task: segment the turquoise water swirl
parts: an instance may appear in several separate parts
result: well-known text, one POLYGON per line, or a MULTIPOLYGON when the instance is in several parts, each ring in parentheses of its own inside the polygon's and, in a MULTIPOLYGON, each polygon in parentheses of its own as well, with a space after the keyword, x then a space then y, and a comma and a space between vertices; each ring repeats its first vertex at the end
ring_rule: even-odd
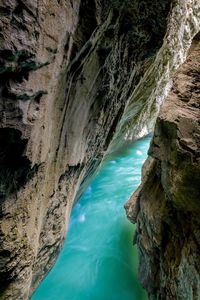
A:
POLYGON ((147 156, 147 152, 150 141, 150 136, 136 142, 116 155, 111 157, 105 162, 89 187, 81 199, 74 208, 71 217, 68 235, 63 249, 55 265, 31 298, 33 300, 143 300, 147 299, 146 295, 139 283, 137 277, 138 259, 136 247, 132 246, 134 226, 126 218, 123 206, 133 192, 139 185, 141 178, 141 168, 143 163, 147 156))

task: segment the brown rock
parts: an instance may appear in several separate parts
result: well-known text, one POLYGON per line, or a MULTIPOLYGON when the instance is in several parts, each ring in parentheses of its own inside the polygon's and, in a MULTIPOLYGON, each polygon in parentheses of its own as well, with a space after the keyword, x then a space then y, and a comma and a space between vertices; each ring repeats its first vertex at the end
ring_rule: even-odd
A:
MULTIPOLYGON (((111 142, 125 109, 131 119, 123 133, 135 132, 132 138, 141 136, 151 129, 157 114, 159 106, 170 87, 168 82, 177 66, 183 61, 192 38, 199 28, 199 0, 174 0, 168 20, 167 16, 170 9, 170 0, 126 1, 127 6, 121 5, 121 1, 67 0, 52 1, 48 0, 33 1, 27 0, 1 0, 0 7, 0 198, 0 297, 4 299, 27 299, 53 265, 63 243, 72 206, 87 185, 101 161, 111 142), (155 88, 159 82, 159 89, 155 88)), ((195 145, 188 138, 181 143, 194 149, 195 145)))
MULTIPOLYGON (((137 200, 136 204, 139 209, 136 220, 137 224, 137 240, 140 256, 140 264, 139 273, 141 282, 148 292, 150 299, 176 299, 185 300, 200 299, 200 270, 199 266, 200 256, 200 242, 199 238, 200 234, 200 140, 200 67, 200 43, 198 39, 193 42, 190 53, 186 61, 179 69, 173 81, 173 88, 162 108, 156 123, 154 136, 150 148, 148 161, 152 160, 149 171, 144 173, 140 192, 136 194, 137 200)), ((131 218, 130 214, 131 208, 129 207, 127 217, 131 218)), ((135 213, 131 217, 135 222, 135 213)))
POLYGON ((166 19, 169 9, 169 0, 154 1, 153 5, 140 7, 140 1, 136 1, 127 8, 119 5, 113 7, 112 1, 62 0, 58 1, 2 0, 0 6, 0 154, 0 299, 27 299, 53 265, 63 243, 72 206, 92 177, 109 145, 127 102, 128 96, 143 75, 143 68, 137 68, 153 57, 161 45, 166 28, 166 19))

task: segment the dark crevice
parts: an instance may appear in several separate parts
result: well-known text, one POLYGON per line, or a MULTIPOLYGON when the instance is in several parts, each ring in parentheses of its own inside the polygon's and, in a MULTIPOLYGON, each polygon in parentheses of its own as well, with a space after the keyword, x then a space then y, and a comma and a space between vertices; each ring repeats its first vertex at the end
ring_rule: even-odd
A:
POLYGON ((43 67, 49 64, 49 62, 41 63, 37 63, 35 60, 35 55, 32 53, 25 50, 18 51, 14 51, 7 49, 3 49, 5 50, 0 50, 0 80, 2 85, 4 85, 11 80, 21 83, 24 79, 28 80, 29 73, 30 71, 34 71, 43 67))
POLYGON ((124 111, 124 106, 122 106, 118 112, 111 126, 108 134, 106 140, 105 145, 105 149, 107 149, 114 135, 117 125, 119 122, 124 111))
POLYGON ((11 128, 1 128, 0 131, 0 200, 3 201, 6 197, 20 189, 33 175, 36 171, 38 167, 31 168, 31 163, 29 159, 23 154, 28 140, 21 138, 21 133, 19 130, 11 128))
POLYGON ((97 27, 96 12, 96 8, 95 1, 93 0, 82 0, 81 3, 79 13, 79 22, 78 27, 74 35, 74 42, 72 50, 71 59, 72 60, 74 59, 76 55, 88 40, 96 28, 97 27))

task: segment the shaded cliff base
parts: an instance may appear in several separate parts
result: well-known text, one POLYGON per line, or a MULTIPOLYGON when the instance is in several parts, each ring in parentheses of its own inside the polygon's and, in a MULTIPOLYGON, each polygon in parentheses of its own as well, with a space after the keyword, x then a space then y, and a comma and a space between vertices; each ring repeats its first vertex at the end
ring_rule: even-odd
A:
POLYGON ((139 249, 140 261, 139 274, 141 282, 148 292, 150 299, 193 300, 200 299, 200 224, 200 104, 200 48, 199 35, 197 35, 190 50, 187 60, 179 69, 173 81, 173 88, 162 108, 156 123, 154 135, 149 152, 149 157, 143 167, 142 184, 126 205, 127 216, 133 222, 137 222, 137 231, 135 239, 139 249))

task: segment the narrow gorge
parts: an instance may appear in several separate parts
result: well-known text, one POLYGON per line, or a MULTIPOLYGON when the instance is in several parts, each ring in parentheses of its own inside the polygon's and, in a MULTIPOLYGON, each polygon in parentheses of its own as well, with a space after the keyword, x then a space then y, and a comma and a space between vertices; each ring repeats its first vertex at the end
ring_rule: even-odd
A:
POLYGON ((0 231, 0 300, 28 300, 34 291, 53 266, 63 246, 72 209, 88 186, 105 159, 126 145, 155 131, 149 152, 149 157, 144 165, 142 183, 126 205, 127 217, 138 225, 134 241, 138 244, 140 260, 139 274, 141 283, 147 291, 150 299, 200 299, 199 241, 199 222, 200 174, 199 156, 200 146, 200 89, 200 37, 200 0, 110 0, 37 0, 0 0, 0 231))
POLYGON ((123 205, 137 187, 141 179, 141 166, 146 158, 151 136, 147 136, 122 149, 105 160, 97 174, 79 201, 74 207, 70 219, 69 228, 64 246, 57 260, 55 265, 36 290, 30 300, 80 300, 100 299, 108 300, 112 299, 119 300, 131 300, 147 300, 146 292, 142 288, 138 279, 138 261, 137 248, 134 249, 132 243, 132 233, 135 227, 127 218, 124 210, 123 205))

